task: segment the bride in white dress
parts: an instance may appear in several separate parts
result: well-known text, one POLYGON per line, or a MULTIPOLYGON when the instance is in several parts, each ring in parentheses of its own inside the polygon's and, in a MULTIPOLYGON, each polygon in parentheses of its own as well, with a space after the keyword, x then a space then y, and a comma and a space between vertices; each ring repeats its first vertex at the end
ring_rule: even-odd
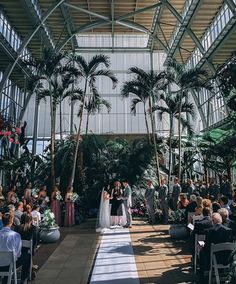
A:
POLYGON ((100 207, 99 210, 98 215, 98 219, 96 229, 97 232, 102 232, 108 230, 106 229, 110 229, 110 208, 109 203, 110 197, 109 193, 105 190, 103 188, 101 195, 100 207))

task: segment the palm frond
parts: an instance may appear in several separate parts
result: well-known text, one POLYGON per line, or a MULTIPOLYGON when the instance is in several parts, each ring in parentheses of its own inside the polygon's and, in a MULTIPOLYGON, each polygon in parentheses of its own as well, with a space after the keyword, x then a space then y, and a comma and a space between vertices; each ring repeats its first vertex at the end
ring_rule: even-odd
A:
POLYGON ((142 69, 138 67, 131 67, 130 69, 129 67, 129 72, 132 73, 138 77, 139 77, 143 80, 145 81, 149 79, 148 77, 149 77, 147 72, 146 72, 142 69))
POLYGON ((131 114, 132 112, 135 116, 136 114, 136 105, 141 102, 143 101, 139 98, 134 98, 133 100, 132 98, 131 105, 131 114))
POLYGON ((103 54, 100 54, 93 56, 93 58, 89 61, 88 66, 88 72, 91 73, 95 72, 95 71, 100 64, 103 64, 107 67, 105 68, 109 68, 110 64, 110 60, 109 57, 103 54))
POLYGON ((110 70, 101 69, 99 70, 98 70, 92 73, 94 74, 91 74, 91 77, 102 76, 108 77, 110 80, 111 78, 111 80, 113 84, 113 88, 115 88, 118 82, 118 80, 114 73, 110 70))

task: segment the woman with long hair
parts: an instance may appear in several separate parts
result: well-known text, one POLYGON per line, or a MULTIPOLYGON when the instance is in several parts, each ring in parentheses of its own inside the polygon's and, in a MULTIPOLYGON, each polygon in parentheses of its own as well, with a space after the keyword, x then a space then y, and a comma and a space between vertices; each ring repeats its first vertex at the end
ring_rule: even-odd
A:
POLYGON ((69 226, 73 226, 75 223, 74 210, 73 193, 73 186, 69 185, 71 186, 68 186, 66 195, 65 196, 65 211, 64 226, 69 227, 69 226))
POLYGON ((57 226, 61 226, 61 204, 60 202, 61 194, 59 190, 59 186, 57 185, 55 185, 53 189, 53 191, 51 195, 51 210, 54 214, 55 215, 56 223, 59 225, 57 226))

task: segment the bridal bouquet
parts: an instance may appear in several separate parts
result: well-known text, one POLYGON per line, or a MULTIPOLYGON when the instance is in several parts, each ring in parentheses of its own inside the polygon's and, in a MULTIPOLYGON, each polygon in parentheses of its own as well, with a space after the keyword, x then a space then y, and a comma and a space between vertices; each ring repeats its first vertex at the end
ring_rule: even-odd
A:
POLYGON ((60 193, 56 193, 56 200, 59 201, 63 200, 63 199, 60 193))
POLYGON ((32 191, 32 195, 34 198, 38 198, 39 189, 37 188, 33 188, 32 191))
POLYGON ((72 198, 71 196, 71 201, 75 202, 79 199, 79 195, 77 193, 73 193, 72 198))

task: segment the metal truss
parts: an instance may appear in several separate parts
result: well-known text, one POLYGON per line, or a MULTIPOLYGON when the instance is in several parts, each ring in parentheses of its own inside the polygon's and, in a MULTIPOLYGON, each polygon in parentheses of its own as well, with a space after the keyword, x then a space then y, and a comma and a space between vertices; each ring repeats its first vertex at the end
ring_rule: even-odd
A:
MULTIPOLYGON (((71 36, 72 35, 74 30, 75 30, 75 27, 73 23, 69 12, 68 7, 64 6, 66 5, 61 5, 60 8, 62 14, 66 25, 67 27, 68 34, 71 36)), ((78 45, 77 41, 75 37, 73 37, 71 38, 71 42, 72 48, 73 50, 78 47, 78 45)))
POLYGON ((5 84, 12 72, 14 68, 18 62, 22 53, 27 46, 31 40, 35 35, 37 32, 43 25, 49 16, 66 0, 61 0, 57 2, 57 3, 50 7, 43 17, 41 22, 34 30, 23 42, 17 51, 17 56, 13 62, 9 64, 4 73, 3 76, 2 80, 0 84, 0 94, 1 94, 4 88, 5 84))

